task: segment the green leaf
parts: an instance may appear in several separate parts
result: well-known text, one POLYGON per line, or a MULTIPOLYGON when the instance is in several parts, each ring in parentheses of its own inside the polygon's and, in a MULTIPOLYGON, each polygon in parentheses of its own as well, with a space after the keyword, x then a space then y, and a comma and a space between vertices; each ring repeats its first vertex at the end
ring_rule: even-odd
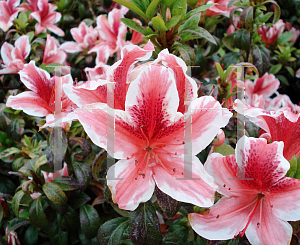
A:
POLYGON ((207 10, 208 9, 212 6, 215 5, 219 5, 215 3, 212 3, 210 4, 203 5, 197 8, 190 11, 186 14, 185 19, 187 19, 194 15, 202 12, 207 10))
POLYGON ((0 205, 0 224, 2 220, 3 219, 4 213, 2 205, 0 205))
POLYGON ((96 156, 92 165, 92 174, 95 180, 98 180, 98 175, 104 162, 105 162, 107 155, 105 150, 103 150, 99 152, 96 156))
POLYGON ((270 51, 266 48, 263 46, 259 46, 255 45, 253 48, 252 52, 253 62, 253 66, 254 64, 257 68, 261 77, 263 75, 269 70, 270 58, 270 51))
POLYGON ((140 33, 144 35, 146 34, 145 29, 136 22, 130 19, 126 18, 125 18, 118 19, 121 21, 127 26, 131 29, 140 33))
POLYGON ((170 7, 171 12, 171 16, 174 16, 181 15, 182 17, 180 21, 183 21, 185 19, 185 15, 187 10, 187 0, 175 0, 170 7))
POLYGON ((51 244, 60 245, 68 245, 68 232, 65 232, 60 229, 59 228, 57 219, 55 219, 51 224, 51 225, 47 230, 47 231, 49 234, 49 236, 51 244))
POLYGON ((130 2, 128 2, 124 0, 112 0, 126 7, 139 15, 146 20, 147 20, 147 17, 143 11, 138 7, 134 4, 130 2))
POLYGON ((59 228, 64 231, 69 231, 77 228, 78 227, 80 222, 79 219, 77 212, 76 212, 69 206, 67 206, 66 210, 63 214, 57 213, 57 218, 59 228))
POLYGON ((273 12, 269 12, 265 14, 261 14, 259 17, 258 15, 258 21, 262 24, 267 22, 273 14, 273 12))
POLYGON ((215 65, 216 63, 216 67, 219 75, 222 80, 225 80, 226 77, 224 76, 224 72, 220 64, 221 63, 216 62, 215 65))
POLYGON ((239 63, 241 61, 242 57, 241 53, 237 52, 229 52, 231 53, 227 53, 222 57, 221 64, 224 64, 224 67, 222 68, 226 69, 231 65, 235 65, 239 63))
POLYGON ((26 230, 24 237, 27 244, 29 245, 33 245, 37 244, 38 238, 38 230, 34 225, 30 225, 26 230))
MULTIPOLYGON (((183 30, 182 33, 189 32, 194 35, 191 35, 195 37, 201 38, 201 37, 206 39, 206 40, 211 42, 216 45, 217 45, 217 44, 214 38, 208 31, 201 27, 197 27, 199 28, 195 28, 195 30, 183 30)), ((183 42, 185 42, 187 38, 183 38, 182 41, 183 42)))
POLYGON ((233 51, 235 48, 234 43, 235 37, 235 33, 231 33, 233 34, 229 34, 222 38, 222 41, 225 46, 230 50, 233 51))
POLYGON ((160 1, 161 0, 152 0, 152 1, 148 7, 146 11, 146 16, 150 19, 152 18, 158 5, 160 1))
POLYGON ((57 185, 64 191, 69 191, 79 189, 81 186, 79 182, 75 179, 68 176, 60 176, 56 178, 51 182, 57 185))
POLYGON ((175 214, 179 211, 181 204, 182 203, 172 198, 160 190, 159 188, 155 187, 155 192, 154 190, 155 195, 157 198, 157 202, 163 213, 164 218, 165 218, 169 219, 174 217, 175 214))
POLYGON ((250 30, 246 29, 240 29, 234 34, 236 34, 234 39, 234 43, 235 47, 240 49, 243 50, 248 51, 250 49, 251 37, 250 30))
POLYGON ((46 196, 53 202, 57 204, 62 205, 66 204, 68 199, 67 198, 65 194, 59 186, 55 184, 50 182, 46 182, 42 187, 43 190, 46 196))
POLYGON ((187 19, 185 23, 179 27, 178 32, 180 33, 181 31, 191 29, 191 27, 198 27, 199 21, 200 21, 201 13, 197 14, 196 14, 192 16, 188 19, 187 19))
POLYGON ((31 203, 29 211, 29 220, 33 226, 40 228, 45 228, 49 227, 50 223, 48 221, 45 213, 44 212, 43 206, 42 203, 42 196, 40 196, 31 203))
POLYGON ((167 29, 169 30, 177 24, 181 18, 181 16, 179 15, 175 16, 173 16, 166 24, 167 29))
POLYGON ((194 50, 194 49, 187 45, 177 45, 176 44, 175 49, 179 51, 180 55, 180 56, 184 61, 187 65, 194 65, 196 61, 196 56, 194 50))
POLYGON ((130 220, 130 233, 131 241, 135 244, 140 244, 157 245, 162 243, 162 236, 159 221, 157 216, 156 211, 151 202, 149 201, 145 203, 141 203, 137 209, 131 213, 130 220))
MULTIPOLYGON (((14 213, 18 218, 19 215, 19 206, 23 197, 25 196, 23 195, 26 195, 22 190, 20 191, 18 191, 14 196, 12 200, 12 209, 14 213)), ((28 194, 27 194, 28 196, 30 195, 28 194)))
POLYGON ((129 219, 124 217, 120 217, 108 221, 103 224, 100 228, 98 232, 98 238, 99 244, 108 245, 116 245, 121 244, 122 236, 126 228, 128 227, 129 223, 129 219))
POLYGON ((282 44, 286 44, 292 39, 293 35, 293 33, 291 32, 285 32, 281 34, 278 38, 276 44, 278 45, 282 44))
POLYGON ((227 6, 227 8, 229 8, 233 6, 237 3, 241 1, 242 0, 230 0, 227 6))
POLYGON ((0 193, 7 194, 11 195, 12 197, 15 193, 16 187, 17 187, 15 183, 9 178, 1 174, 0 175, 0 193))
POLYGON ((80 207, 80 220, 81 228, 84 233, 86 237, 86 238, 91 239, 95 237, 100 226, 100 219, 98 214, 96 210, 90 205, 87 204, 80 207))
POLYGON ((247 6, 242 12, 240 16, 240 22, 241 26, 243 26, 247 29, 248 29, 252 30, 253 28, 253 7, 251 6, 247 6))
POLYGON ((152 18, 151 21, 153 25, 155 28, 156 29, 160 31, 164 32, 168 30, 163 19, 159 16, 156 16, 152 18))
POLYGON ((275 75, 276 74, 281 70, 282 66, 282 64, 278 63, 280 64, 274 65, 270 68, 269 73, 271 73, 275 75))
POLYGON ((222 154, 223 156, 234 155, 235 155, 235 151, 234 148, 231 147, 231 146, 224 143, 222 145, 218 147, 214 146, 213 145, 214 151, 214 152, 222 154))
POLYGON ((297 162, 297 170, 294 176, 294 178, 299 179, 300 179, 300 157, 298 157, 297 162))
POLYGON ((44 155, 39 158, 37 160, 34 165, 34 171, 37 172, 39 168, 43 165, 47 163, 47 157, 48 156, 44 155))
POLYGON ((297 165, 297 160, 296 156, 294 156, 290 159, 289 164, 290 162, 290 168, 287 173, 286 176, 287 177, 295 178, 293 177, 296 175, 298 166, 297 165))
POLYGON ((71 192, 71 194, 69 198, 69 204, 73 209, 77 209, 85 204, 91 200, 91 199, 88 195, 83 192, 71 192))
MULTIPOLYGON (((183 245, 185 244, 182 240, 181 242, 181 237, 179 236, 175 233, 168 232, 168 233, 163 236, 163 245, 183 245)), ((195 242, 194 244, 196 244, 195 242)))
POLYGON ((279 20, 281 13, 280 7, 279 7, 278 3, 274 0, 269 0, 264 2, 260 5, 265 5, 266 3, 270 3, 274 4, 274 13, 273 24, 274 24, 279 20))
POLYGON ((86 164, 82 163, 74 162, 72 163, 74 170, 75 174, 81 186, 81 190, 85 190, 87 186, 88 186, 91 179, 92 179, 92 175, 90 167, 86 164))
POLYGON ((0 159, 4 159, 9 157, 10 156, 14 154, 20 153, 21 151, 21 150, 15 147, 10 147, 12 148, 7 148, 7 149, 0 153, 0 159))
POLYGON ((289 66, 285 66, 285 67, 291 76, 294 77, 295 75, 294 70, 290 67, 289 66))

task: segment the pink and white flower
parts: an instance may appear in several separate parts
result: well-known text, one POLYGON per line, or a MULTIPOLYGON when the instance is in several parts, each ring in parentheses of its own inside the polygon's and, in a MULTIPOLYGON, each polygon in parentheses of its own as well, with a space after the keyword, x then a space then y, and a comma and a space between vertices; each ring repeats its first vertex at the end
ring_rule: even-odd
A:
POLYGON ((214 178, 219 187, 218 192, 224 196, 212 207, 207 215, 202 215, 194 213, 189 214, 189 220, 193 229, 202 237, 212 240, 225 240, 233 238, 238 235, 242 236, 245 234, 251 244, 271 245, 276 245, 289 244, 292 236, 292 226, 286 221, 295 221, 300 219, 300 180, 286 177, 284 177, 290 167, 289 163, 283 156, 283 142, 274 142, 270 144, 264 139, 249 138, 245 136, 238 141, 234 155, 223 156, 217 152, 210 155, 205 164, 205 168, 214 178))
POLYGON ((124 13, 125 12, 120 9, 114 9, 108 14, 107 18, 105 15, 101 15, 97 17, 97 27, 96 27, 99 33, 100 38, 102 42, 95 46, 89 51, 92 52, 97 52, 98 48, 103 45, 105 45, 109 46, 111 56, 116 52, 118 53, 118 57, 120 56, 120 52, 123 47, 125 46, 126 42, 124 38, 127 31, 127 26, 118 19, 123 18, 124 18, 124 13))
MULTIPOLYGON (((37 3, 37 9, 36 11, 31 13, 31 16, 38 22, 35 26, 36 35, 43 32, 47 32, 45 31, 48 30, 54 33, 59 36, 64 36, 64 32, 60 28, 55 25, 55 23, 59 22, 61 18, 61 14, 58 12, 54 11, 57 7, 54 5, 48 3, 48 0, 38 0, 37 3)), ((32 2, 33 4, 36 2, 32 2)))
POLYGON ((212 1, 208 1, 206 4, 216 3, 219 5, 214 5, 209 8, 206 12, 206 15, 209 16, 219 15, 223 15, 227 17, 229 17, 231 11, 234 7, 227 8, 228 4, 230 1, 231 0, 210 0, 212 1))
POLYGON ((293 26, 290 30, 290 32, 294 33, 293 34, 292 39, 288 42, 292 42, 295 43, 297 40, 300 34, 300 30, 298 30, 294 27, 293 26))
POLYGON ((283 32, 285 28, 285 23, 280 19, 272 26, 274 27, 266 26, 262 26, 258 29, 258 33, 261 37, 262 41, 266 44, 266 46, 276 45, 277 40, 278 38, 283 32))
POLYGON ((245 91, 247 99, 246 101, 249 105, 262 108, 264 109, 268 108, 269 105, 271 100, 270 97, 275 93, 276 93, 280 85, 280 81, 272 74, 265 73, 263 76, 257 79, 253 82, 252 81, 247 79, 245 82, 245 91))
POLYGON ((283 154, 286 159, 289 160, 296 154, 296 157, 300 156, 300 107, 297 107, 298 111, 293 111, 288 107, 283 107, 274 111, 268 112, 262 109, 248 106, 242 104, 242 102, 237 100, 236 102, 238 106, 236 108, 237 112, 241 113, 247 117, 252 122, 256 124, 261 128, 267 132, 268 136, 272 141, 284 141, 284 149, 283 154), (241 112, 241 107, 243 109, 241 112))
POLYGON ((1 50, 1 56, 4 64, 2 66, 3 70, 0 70, 0 74, 15 74, 22 70, 25 63, 25 59, 29 56, 31 50, 31 46, 29 41, 29 37, 27 35, 23 35, 16 40, 14 47, 13 45, 6 42, 2 45, 1 50))
MULTIPOLYGON (((9 96, 6 104, 7 106, 17 110, 23 110, 25 113, 33 116, 42 117, 46 116, 46 124, 43 126, 54 127, 55 97, 55 82, 61 82, 61 84, 72 84, 73 82, 71 75, 68 75, 60 77, 55 76, 51 78, 48 72, 42 69, 35 66, 35 62, 32 61, 28 64, 24 65, 24 69, 19 72, 20 76, 20 79, 23 83, 30 91, 26 91, 19 94, 15 96, 9 96)), ((64 117, 66 117, 68 113, 67 109, 71 111, 74 106, 72 101, 67 97, 62 90, 62 95, 61 99, 62 105, 62 110, 66 110, 59 115, 56 115, 55 118, 64 122, 64 117)))
POLYGON ((10 245, 21 245, 20 241, 19 241, 17 233, 15 231, 11 231, 7 236, 8 228, 8 226, 5 231, 5 236, 6 234, 8 239, 7 242, 10 245))
POLYGON ((300 78, 300 68, 296 71, 296 75, 294 75, 298 78, 300 78))
POLYGON ((71 32, 72 36, 75 41, 69 41, 62 44, 60 48, 65 51, 69 53, 71 53, 82 52, 84 49, 89 50, 95 45, 99 35, 98 36, 98 31, 91 26, 87 26, 83 20, 79 25, 78 27, 74 28, 72 28, 70 32, 71 32))
POLYGON ((64 165, 62 169, 53 173, 42 171, 43 177, 44 175, 45 182, 53 182, 54 179, 61 176, 69 176, 67 165, 65 162, 64 165))
POLYGON ((19 11, 20 11, 18 7, 20 3, 20 0, 8 0, 6 1, 0 1, 0 28, 5 32, 13 25, 13 21, 16 17, 17 18, 19 11))
POLYGON ((60 45, 57 39, 48 34, 47 33, 47 38, 44 52, 43 61, 42 63, 47 64, 55 63, 60 64, 66 64, 67 55, 64 51, 60 49, 60 45))
POLYGON ((172 69, 159 65, 146 65, 139 71, 139 75, 130 84, 126 95, 125 110, 114 110, 114 116, 106 110, 111 110, 104 104, 94 104, 82 108, 92 110, 76 110, 75 113, 92 141, 99 146, 106 149, 111 156, 120 160, 108 170, 107 183, 112 193, 113 201, 117 203, 121 209, 134 210, 142 202, 148 201, 151 197, 156 186, 162 191, 177 200, 207 207, 213 204, 215 186, 212 178, 205 172, 202 164, 195 155, 205 148, 213 139, 221 128, 227 124, 232 114, 226 109, 222 109, 220 103, 210 96, 205 96, 191 101, 189 112, 185 116, 177 110, 180 105, 180 99, 176 85, 176 78, 180 73, 175 74, 172 69), (187 143, 192 145, 190 155, 184 155, 185 125, 185 117, 191 124, 193 134, 187 143), (114 137, 114 149, 108 148, 109 131, 113 132, 114 137), (107 118, 113 116, 116 125, 107 123, 107 118), (185 177, 184 172, 195 179, 179 179, 185 177))

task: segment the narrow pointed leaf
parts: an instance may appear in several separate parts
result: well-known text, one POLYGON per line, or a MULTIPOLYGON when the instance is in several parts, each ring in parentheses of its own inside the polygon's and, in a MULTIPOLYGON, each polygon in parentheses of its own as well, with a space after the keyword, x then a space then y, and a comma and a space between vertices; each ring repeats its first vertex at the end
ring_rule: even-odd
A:
POLYGON ((148 7, 146 11, 146 16, 150 19, 152 18, 158 5, 160 1, 161 0, 152 0, 152 1, 148 7))
POLYGON ((134 4, 130 2, 128 2, 124 0, 113 0, 116 2, 126 7, 134 12, 138 14, 143 18, 146 20, 147 20, 147 17, 143 11, 138 7, 134 4))
POLYGON ((131 29, 140 33, 144 35, 145 35, 145 29, 136 22, 130 19, 126 18, 121 18, 120 21, 122 21, 125 25, 131 29))

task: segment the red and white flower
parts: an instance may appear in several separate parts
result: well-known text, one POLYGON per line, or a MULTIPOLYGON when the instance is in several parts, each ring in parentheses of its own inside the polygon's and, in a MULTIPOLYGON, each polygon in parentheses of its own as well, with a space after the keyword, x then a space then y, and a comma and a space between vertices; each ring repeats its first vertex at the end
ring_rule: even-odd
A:
POLYGON ((74 28, 73 27, 70 31, 75 42, 73 41, 69 41, 62 44, 60 48, 65 51, 69 53, 74 53, 83 51, 84 49, 89 50, 94 46, 98 38, 98 31, 91 26, 87 26, 83 20, 79 25, 78 27, 74 28))
MULTIPOLYGON (((33 116, 42 117, 46 116, 46 124, 43 126, 54 127, 55 98, 55 82, 61 82, 61 85, 66 84, 72 84, 73 82, 71 75, 68 75, 60 77, 54 77, 50 78, 49 72, 35 66, 35 62, 32 61, 28 64, 24 65, 24 69, 19 72, 20 78, 23 83, 30 91, 26 91, 19 94, 15 96, 9 96, 6 104, 7 106, 17 110, 23 110, 25 113, 33 116)), ((62 102, 62 110, 72 110, 73 106, 73 102, 65 95, 62 90, 61 104, 62 102)), ((64 118, 68 113, 68 111, 63 111, 60 115, 56 115, 55 118, 64 122, 64 118)))
MULTIPOLYGON (((292 109, 288 107, 283 107, 274 111, 268 112, 260 108, 251 107, 246 105, 243 105, 242 102, 237 100, 236 102, 238 106, 236 106, 236 110, 240 113, 246 116, 252 122, 256 124, 261 128, 267 133, 269 138, 273 141, 284 141, 284 149, 283 154, 285 158, 289 160, 296 154, 296 157, 300 156, 300 107, 296 107, 297 111, 290 110, 292 109)), ((266 137, 266 134, 263 136, 266 137)))
POLYGON ((67 55, 64 51, 60 49, 60 45, 57 39, 48 34, 47 33, 47 38, 45 48, 43 58, 43 62, 41 63, 48 64, 54 63, 61 64, 66 64, 67 55))
MULTIPOLYGON (((48 0, 38 0, 36 4, 37 4, 37 10, 31 13, 31 16, 38 22, 35 26, 36 35, 43 32, 47 32, 45 31, 48 30, 54 33, 59 36, 64 36, 64 34, 63 30, 56 26, 55 23, 59 22, 61 18, 61 14, 58 12, 54 11, 57 7, 54 5, 48 3, 48 0)), ((32 4, 35 5, 35 3, 33 0, 32 4)))
POLYGON ((8 0, 6 1, 0 1, 0 28, 5 32, 13 25, 13 21, 16 17, 17 18, 19 11, 20 11, 18 7, 20 3, 20 0, 8 0))
POLYGON ((285 28, 285 23, 280 18, 272 27, 268 26, 262 26, 258 29, 258 33, 261 37, 262 41, 266 44, 266 46, 276 45, 277 40, 278 38, 283 32, 285 28))
POLYGON ((231 0, 211 0, 207 2, 207 4, 216 3, 219 5, 214 5, 209 8, 206 12, 206 15, 209 16, 219 15, 223 15, 227 17, 229 17, 231 11, 234 7, 227 8, 228 4, 230 1, 231 0))
POLYGON ((269 105, 271 100, 270 97, 275 93, 276 93, 280 85, 280 81, 272 74, 265 73, 263 76, 257 79, 253 82, 250 80, 246 80, 245 83, 245 91, 247 99, 246 101, 249 105, 262 108, 264 109, 268 108, 269 105))
MULTIPOLYGON (((120 160, 108 170, 107 183, 112 193, 113 199, 122 209, 133 210, 142 202, 149 201, 156 185, 162 191, 177 200, 207 207, 212 205, 215 189, 214 181, 204 170, 203 166, 196 155, 210 143, 219 131, 219 129, 227 124, 232 114, 227 109, 223 109, 219 102, 209 95, 190 101, 188 113, 184 116, 178 109, 181 103, 178 87, 176 87, 176 78, 182 74, 179 69, 175 72, 171 69, 161 65, 146 65, 139 71, 139 75, 130 84, 126 95, 125 110, 114 110, 114 115, 106 110, 113 110, 104 104, 93 104, 74 111, 91 140, 97 145, 106 149, 111 156, 120 160), (185 120, 191 124, 193 134, 185 143, 185 120), (110 149, 107 144, 111 136, 106 134, 110 131, 114 134, 114 148, 110 149), (190 155, 186 154, 184 144, 190 144, 190 155), (114 117, 114 124, 107 123, 107 117, 114 117), (189 174, 190 178, 180 179, 184 177, 189 174)), ((175 59, 168 64, 176 63, 175 59)))
POLYGON ((108 14, 107 18, 105 15, 101 15, 97 17, 97 25, 96 29, 98 30, 101 42, 90 50, 90 52, 97 52, 98 48, 103 45, 105 45, 109 46, 111 56, 115 53, 117 52, 118 56, 119 57, 120 57, 120 53, 122 48, 125 46, 126 42, 124 38, 127 31, 127 26, 118 19, 123 18, 124 18, 124 13, 125 12, 120 9, 114 9, 108 14))
POLYGON ((17 233, 15 231, 11 231, 7 236, 8 228, 8 226, 5 231, 5 236, 6 234, 8 239, 7 242, 10 245, 21 245, 20 241, 19 241, 17 233))
POLYGON ((53 182, 54 179, 61 176, 69 176, 67 165, 65 162, 64 165, 62 169, 53 173, 42 171, 43 177, 44 175, 45 182, 53 182))
POLYGON ((202 237, 212 240, 225 240, 233 238, 238 235, 242 236, 245 234, 251 244, 271 245, 276 245, 289 244, 292 236, 292 226, 286 221, 295 221, 300 219, 300 180, 286 177, 284 177, 290 167, 289 163, 283 156, 283 142, 274 142, 270 144, 264 139, 249 138, 245 136, 238 141, 234 155, 223 156, 217 152, 210 155, 205 164, 205 168, 214 178, 219 187, 218 192, 224 196, 212 207, 207 215, 202 215, 194 213, 189 214, 189 220, 193 229, 202 237))
POLYGON ((23 35, 16 40, 14 46, 13 45, 6 42, 2 45, 1 50, 1 56, 4 64, 2 66, 3 69, 0 70, 0 74, 15 74, 22 70, 25 63, 25 59, 29 56, 31 50, 31 46, 29 41, 29 37, 27 35, 23 35))

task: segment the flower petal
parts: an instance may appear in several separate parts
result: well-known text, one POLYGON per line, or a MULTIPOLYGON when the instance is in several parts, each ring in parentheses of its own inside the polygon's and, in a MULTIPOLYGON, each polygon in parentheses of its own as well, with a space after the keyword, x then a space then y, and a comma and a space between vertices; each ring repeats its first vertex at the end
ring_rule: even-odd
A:
POLYGON ((119 208, 128 210, 133 211, 138 207, 139 203, 148 201, 151 197, 154 191, 155 185, 154 181, 152 177, 152 173, 151 169, 148 169, 144 176, 138 174, 138 169, 135 164, 134 158, 129 160, 119 160, 116 164, 109 168, 107 176, 107 184, 111 191, 112 195, 113 201, 118 203, 119 208), (113 180, 116 178, 124 178, 120 180, 113 180))
MULTIPOLYGON (((207 239, 212 240, 223 240, 232 239, 236 233, 243 229, 246 224, 243 225, 243 223, 254 208, 255 203, 252 201, 256 199, 256 196, 252 195, 250 196, 241 198, 237 197, 224 197, 219 200, 210 210, 209 214, 205 215, 201 215, 196 213, 192 213, 188 215, 189 221, 194 231, 201 236, 207 239)), ((258 244, 257 242, 252 244, 258 244)))
POLYGON ((280 180, 273 185, 270 189, 270 193, 268 197, 273 208, 273 213, 281 219, 289 221, 295 221, 300 220, 300 180, 286 177, 280 180))
POLYGON ((61 49, 69 53, 74 53, 82 51, 82 50, 81 46, 77 43, 72 41, 67 41, 69 42, 65 42, 60 46, 60 50, 61 49))
POLYGON ((157 156, 164 166, 164 167, 160 164, 156 164, 153 168, 153 176, 157 185, 159 189, 173 198, 179 201, 190 203, 203 207, 209 207, 213 205, 215 191, 217 187, 212 177, 205 170, 202 164, 196 156, 192 156, 192 162, 185 161, 184 156, 178 157, 171 157, 166 154, 159 154, 157 156))
POLYGON ((273 214, 269 203, 264 199, 261 206, 259 206, 254 215, 246 231, 246 235, 250 243, 253 244, 269 245, 270 244, 275 245, 290 244, 291 239, 292 235, 292 229, 291 225, 287 222, 280 219, 273 214), (260 213, 260 207, 263 210, 260 213), (261 223, 258 227, 257 223, 261 223))
POLYGON ((40 117, 48 115, 50 112, 49 106, 46 101, 37 94, 33 92, 29 91, 25 91, 15 96, 9 96, 9 97, 7 101, 6 106, 11 107, 14 109, 19 110, 23 110, 26 114, 40 117))
POLYGON ((29 41, 29 37, 27 35, 23 35, 16 40, 15 45, 15 49, 17 49, 19 50, 19 54, 17 55, 15 55, 14 59, 20 59, 22 60, 27 58, 30 53, 31 49, 31 46, 29 41))
POLYGON ((191 122, 192 126, 192 138, 193 142, 192 147, 193 151, 193 155, 197 154, 207 147, 208 145, 214 138, 218 133, 220 128, 226 126, 232 114, 228 109, 222 107, 219 102, 215 100, 212 96, 203 96, 196 99, 191 102, 190 107, 191 112, 189 113, 187 118, 187 122, 191 122))

